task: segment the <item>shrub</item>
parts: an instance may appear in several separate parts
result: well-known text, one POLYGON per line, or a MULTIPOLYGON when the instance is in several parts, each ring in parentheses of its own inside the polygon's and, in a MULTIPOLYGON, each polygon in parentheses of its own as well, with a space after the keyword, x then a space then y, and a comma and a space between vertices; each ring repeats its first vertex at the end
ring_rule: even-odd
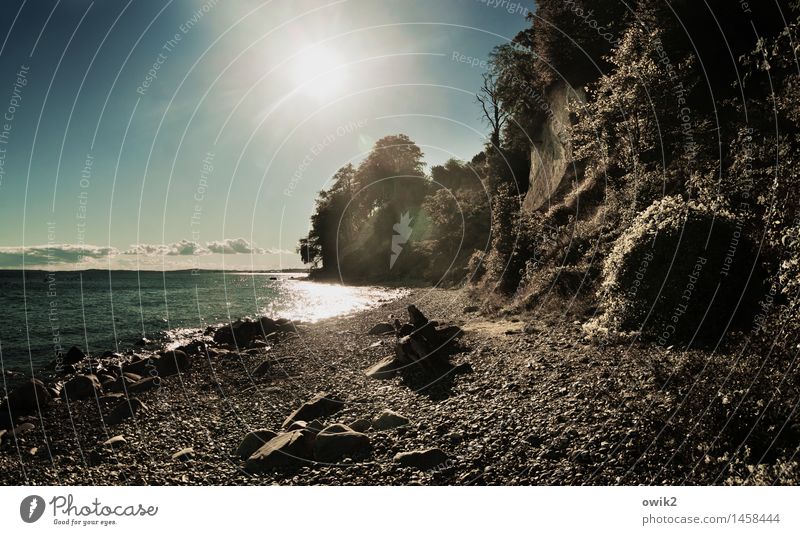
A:
POLYGON ((757 259, 756 250, 744 231, 743 226, 732 214, 682 199, 676 196, 657 201, 636 218, 617 240, 603 267, 603 279, 600 298, 604 313, 601 321, 608 327, 620 330, 641 331, 644 338, 657 340, 662 346, 679 342, 693 342, 697 345, 718 341, 729 327, 743 327, 750 322, 757 303, 760 271, 753 268, 757 259))

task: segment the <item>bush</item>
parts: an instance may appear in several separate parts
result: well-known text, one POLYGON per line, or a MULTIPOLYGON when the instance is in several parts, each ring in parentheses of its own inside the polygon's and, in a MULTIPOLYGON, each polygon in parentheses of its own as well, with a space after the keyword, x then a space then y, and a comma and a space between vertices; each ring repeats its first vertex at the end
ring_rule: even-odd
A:
POLYGON ((667 346, 680 342, 692 342, 696 345, 717 342, 729 327, 744 328, 752 322, 752 315, 757 303, 761 277, 760 270, 753 270, 757 258, 756 249, 743 230, 743 224, 727 212, 714 210, 694 202, 687 202, 677 196, 665 198, 653 204, 633 221, 632 225, 621 234, 604 264, 600 299, 604 313, 601 320, 606 327, 627 331, 641 331, 643 337, 667 346))

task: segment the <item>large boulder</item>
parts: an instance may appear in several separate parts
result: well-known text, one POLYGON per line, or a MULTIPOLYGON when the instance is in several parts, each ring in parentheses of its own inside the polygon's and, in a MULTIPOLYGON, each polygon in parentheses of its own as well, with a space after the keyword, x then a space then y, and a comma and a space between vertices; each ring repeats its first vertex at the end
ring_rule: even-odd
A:
POLYGON ((166 351, 160 354, 159 357, 156 361, 156 368, 159 375, 164 377, 174 375, 185 371, 190 367, 191 363, 189 356, 183 351, 175 349, 177 350, 166 351))
POLYGON ((243 460, 245 460, 252 456, 256 451, 262 447, 268 442, 277 436, 276 432, 266 429, 261 429, 248 432, 237 447, 236 454, 243 460))
POLYGON ((318 394, 305 403, 291 414, 284 422, 283 427, 288 427, 294 422, 299 420, 310 421, 317 419, 323 419, 341 410, 344 406, 344 402, 323 392, 318 394))
POLYGON ((394 457, 394 461, 402 466, 417 468, 421 470, 431 470, 446 464, 449 458, 448 455, 438 448, 432 448, 425 450, 418 450, 399 453, 394 457))
POLYGON ((349 457, 369 451, 371 447, 369 437, 365 434, 355 431, 343 424, 334 424, 325 428, 318 433, 313 443, 313 448, 314 458, 320 462, 334 462, 346 457, 349 457))
POLYGON ((311 457, 310 441, 302 429, 280 434, 270 440, 249 457, 245 464, 245 469, 249 472, 257 472, 283 468, 295 467, 307 463, 311 457))
POLYGON ((718 342, 730 323, 731 328, 747 329, 758 306, 759 282, 757 247, 745 233, 741 222, 732 214, 677 197, 668 197, 656 202, 639 215, 617 240, 603 267, 601 302, 603 313, 597 322, 600 326, 614 330, 641 332, 643 338, 656 341, 663 346, 692 341, 697 345, 718 342))
POLYGON ((87 375, 77 375, 65 383, 61 395, 66 399, 71 401, 85 399, 102 394, 102 387, 100 382, 95 375, 89 374, 87 375))
POLYGON ((39 410, 42 410, 50 404, 52 397, 49 391, 42 381, 34 378, 29 380, 12 391, 4 402, 0 406, 0 414, 8 414, 10 411, 13 417, 35 413, 39 410))
POLYGON ((125 420, 132 417, 141 412, 147 410, 147 406, 143 402, 136 398, 131 398, 124 400, 114 407, 108 415, 104 419, 105 423, 109 425, 116 425, 123 422, 125 420))

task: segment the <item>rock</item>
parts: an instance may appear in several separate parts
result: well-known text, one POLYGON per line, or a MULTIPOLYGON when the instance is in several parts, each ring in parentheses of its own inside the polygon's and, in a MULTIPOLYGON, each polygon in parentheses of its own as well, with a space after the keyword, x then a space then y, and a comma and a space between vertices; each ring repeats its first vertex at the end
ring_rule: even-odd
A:
POLYGON ((144 337, 143 337, 136 340, 133 345, 138 347, 142 347, 147 345, 151 343, 152 342, 148 339, 144 337))
POLYGON ((351 429, 357 432, 364 432, 370 429, 371 425, 371 420, 363 418, 361 418, 353 421, 348 425, 351 429))
POLYGON ((341 410, 344 406, 344 402, 335 398, 331 397, 326 393, 319 393, 313 398, 305 403, 291 414, 284 422, 283 427, 286 428, 293 422, 299 420, 309 421, 320 418, 325 418, 341 410))
POLYGON ((268 374, 271 369, 271 363, 268 359, 262 362, 253 370, 252 375, 257 377, 261 377, 268 374))
POLYGON ((464 336, 464 331, 460 327, 452 325, 454 326, 448 326, 436 328, 436 335, 438 336, 440 343, 444 344, 459 339, 464 336))
POLYGON ((14 428, 11 432, 11 434, 17 437, 31 432, 35 430, 36 426, 30 422, 26 422, 20 424, 14 428))
POLYGON ((280 329, 275 321, 268 317, 261 317, 259 321, 261 329, 265 337, 277 332, 280 329))
POLYGON ((230 324, 219 327, 215 333, 213 338, 215 343, 222 344, 235 345, 241 348, 248 347, 253 340, 260 336, 263 337, 262 325, 261 321, 253 321, 252 319, 244 318, 236 321, 230 324))
POLYGON ((245 469, 251 473, 275 469, 299 466, 305 463, 310 459, 311 453, 309 441, 301 429, 277 435, 265 444, 249 457, 245 464, 245 469))
POLYGON ((276 432, 266 429, 261 429, 247 433, 237 448, 236 453, 242 460, 246 460, 254 454, 254 453, 268 442, 277 436, 276 432))
POLYGON ((113 448, 119 448, 127 444, 127 440, 121 435, 117 435, 112 437, 105 441, 101 445, 102 447, 113 448))
POLYGON ((431 470, 446 463, 449 458, 440 448, 432 448, 425 450, 421 450, 399 453, 393 458, 395 462, 403 466, 417 468, 423 470, 431 470))
POLYGON ((472 313, 480 311, 478 306, 471 305, 473 306, 468 306, 464 307, 463 312, 464 313, 472 313))
POLYGON ((194 456, 194 451, 192 447, 188 447, 180 450, 175 453, 171 456, 172 460, 178 460, 184 462, 191 460, 194 456))
POLYGON ((288 319, 284 318, 279 318, 275 322, 279 331, 284 333, 297 332, 294 322, 288 319))
POLYGON ((122 375, 112 384, 107 388, 112 392, 118 393, 125 392, 129 386, 142 379, 138 375, 126 373, 122 375), (134 376, 139 379, 134 380, 129 376, 134 376))
POLYGON ((326 427, 322 421, 318 419, 316 419, 307 424, 305 428, 308 434, 312 436, 316 436, 320 432, 326 427))
POLYGON ((197 355, 204 354, 207 349, 206 343, 201 340, 193 340, 193 341, 177 349, 191 355, 197 355))
POLYGON ((160 388, 161 384, 161 380, 160 377, 149 377, 140 380, 127 386, 128 393, 139 393, 147 391, 156 388, 160 388))
POLYGON ((1 445, 3 441, 8 433, 9 432, 5 429, 0 429, 0 443, 1 445))
POLYGON ((334 462, 346 457, 351 457, 357 454, 369 451, 371 447, 369 437, 365 434, 355 431, 343 424, 333 424, 320 431, 317 435, 313 443, 313 448, 314 458, 320 462, 334 462))
POLYGON ((400 366, 397 362, 395 356, 388 356, 365 371, 366 375, 371 378, 381 380, 390 379, 395 376, 400 366))
POLYGON ((187 354, 183 351, 175 349, 177 350, 167 351, 160 354, 160 358, 156 362, 156 367, 159 375, 165 377, 184 372, 190 367, 191 362, 187 354))
POLYGON ((120 399, 125 397, 125 394, 121 392, 113 392, 105 394, 98 399, 99 402, 102 403, 116 402, 120 399))
POLYGON ((465 362, 455 366, 452 370, 454 374, 466 374, 473 373, 474 370, 469 362, 465 362))
POLYGON ((12 418, 19 416, 36 413, 38 409, 43 409, 49 405, 52 399, 51 393, 40 379, 31 379, 12 391, 4 402, 0 406, 0 414, 8 415, 10 411, 12 418))
POLYGON ((409 419, 389 409, 384 409, 371 423, 371 427, 377 431, 382 431, 407 425, 411 422, 409 419))
POLYGON ((72 346, 63 356, 62 365, 73 365, 77 364, 87 357, 86 356, 81 349, 76 346, 72 346))
POLYGON ((77 370, 75 366, 71 364, 62 364, 59 369, 58 365, 55 370, 63 376, 75 374, 77 370))
POLYGON ((308 424, 306 421, 302 420, 295 420, 297 421, 293 421, 287 428, 287 431, 304 430, 305 430, 308 424))
POLYGON ((111 386, 115 383, 116 379, 114 376, 107 374, 101 374, 97 376, 100 382, 103 389, 108 389, 113 387, 111 386))
POLYGON ((62 397, 71 401, 85 399, 101 394, 102 390, 102 386, 96 376, 91 375, 78 375, 66 382, 62 391, 62 397))
POLYGON ((152 370, 157 370, 157 364, 158 356, 150 356, 136 359, 122 366, 122 373, 132 373, 141 376, 151 375, 152 370))
POLYGON ((367 333, 369 335, 378 335, 395 334, 395 329, 393 325, 389 323, 378 323, 370 329, 367 333))
POLYGON ((142 411, 146 411, 147 407, 145 404, 136 398, 129 398, 131 399, 124 400, 113 408, 110 413, 104 419, 108 425, 116 425, 142 411))

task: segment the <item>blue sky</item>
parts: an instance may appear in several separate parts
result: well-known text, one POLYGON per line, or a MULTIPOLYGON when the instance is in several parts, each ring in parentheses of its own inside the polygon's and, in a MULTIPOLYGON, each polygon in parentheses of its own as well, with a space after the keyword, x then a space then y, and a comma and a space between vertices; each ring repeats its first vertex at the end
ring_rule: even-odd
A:
POLYGON ((300 267, 294 244, 306 231, 316 195, 339 166, 359 161, 378 138, 404 132, 421 146, 430 165, 452 158, 468 159, 481 149, 486 131, 474 99, 489 52, 527 26, 524 14, 534 3, 485 0, 312 0, 166 0, 162 1, 118 0, 3 0, 0 28, 0 112, 0 263, 0 267, 43 267, 54 269, 226 267, 230 269, 300 267))

